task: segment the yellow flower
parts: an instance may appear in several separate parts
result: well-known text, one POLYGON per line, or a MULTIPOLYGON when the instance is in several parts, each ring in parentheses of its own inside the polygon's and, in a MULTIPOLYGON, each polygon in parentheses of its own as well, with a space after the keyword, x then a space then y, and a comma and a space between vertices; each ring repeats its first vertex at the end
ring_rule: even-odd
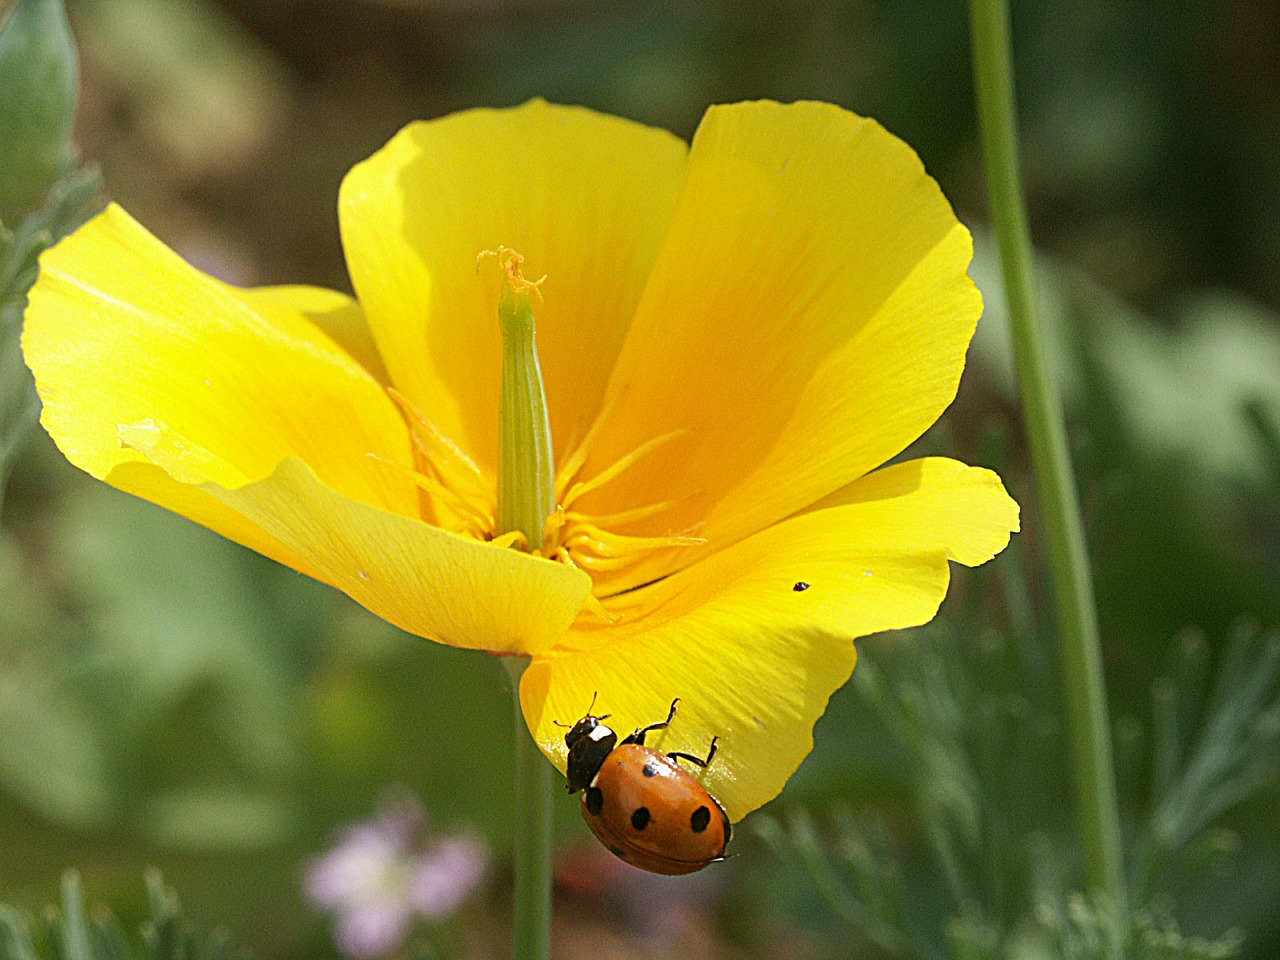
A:
POLYGON ((660 747, 702 755, 715 734, 721 748, 704 781, 735 821, 776 795, 812 746, 812 726, 855 666, 854 637, 929 621, 946 593, 949 560, 976 566, 1003 549, 1018 515, 995 473, 938 457, 879 468, 919 436, 953 399, 982 301, 966 274, 972 241, 911 149, 873 122, 824 103, 747 103, 710 109, 690 147, 668 133, 585 110, 533 102, 512 110, 476 110, 409 126, 347 176, 339 196, 342 233, 357 299, 310 287, 239 290, 196 272, 114 206, 46 255, 30 303, 23 346, 44 403, 43 424, 70 460, 99 479, 167 507, 336 588, 402 629, 445 644, 532 657, 520 687, 525 719, 544 752, 564 769, 563 730, 595 701, 619 730, 662 719, 674 697, 683 703, 660 747), (476 270, 477 254, 502 245, 525 256, 527 277, 547 276, 535 306, 557 468, 557 502, 542 557, 514 548, 494 525, 501 353, 497 271, 476 270))

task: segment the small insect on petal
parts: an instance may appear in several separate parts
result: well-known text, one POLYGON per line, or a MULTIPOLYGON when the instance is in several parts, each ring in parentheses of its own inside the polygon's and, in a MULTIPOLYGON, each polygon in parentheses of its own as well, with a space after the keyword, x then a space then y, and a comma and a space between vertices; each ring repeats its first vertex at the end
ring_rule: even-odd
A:
POLYGON ((718 737, 713 739, 705 758, 681 752, 665 753, 644 745, 645 736, 651 731, 665 729, 676 714, 678 700, 672 703, 667 719, 638 729, 615 746, 617 736, 590 714, 577 722, 565 737, 569 752, 570 788, 586 789, 581 804, 582 815, 595 835, 613 854, 633 865, 655 873, 674 875, 693 873, 722 858, 732 830, 725 811, 698 779, 677 763, 682 758, 704 769, 716 756, 718 737))

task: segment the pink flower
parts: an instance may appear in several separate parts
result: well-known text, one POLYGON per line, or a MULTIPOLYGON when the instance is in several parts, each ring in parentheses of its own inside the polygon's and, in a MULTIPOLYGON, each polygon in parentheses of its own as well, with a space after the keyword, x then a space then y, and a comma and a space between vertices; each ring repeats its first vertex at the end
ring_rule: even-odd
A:
POLYGON ((372 821, 353 824, 345 830, 335 848, 311 861, 304 878, 304 889, 311 903, 335 915, 335 942, 342 953, 355 959, 384 956, 402 944, 417 919, 437 923, 455 912, 480 885, 487 869, 488 853, 483 844, 474 838, 433 833, 419 802, 408 793, 399 792, 387 800, 372 821))

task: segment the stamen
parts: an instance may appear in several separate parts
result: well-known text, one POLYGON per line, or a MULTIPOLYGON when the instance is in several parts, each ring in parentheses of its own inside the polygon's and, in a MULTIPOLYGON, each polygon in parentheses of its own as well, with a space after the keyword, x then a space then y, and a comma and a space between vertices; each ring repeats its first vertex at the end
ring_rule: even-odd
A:
POLYGON ((613 573, 623 570, 635 563, 634 556, 596 556, 587 554, 575 553, 575 565, 589 573, 613 573))
POLYGON ((583 523, 573 527, 573 535, 564 541, 571 550, 575 547, 591 547, 592 552, 601 557, 615 557, 671 547, 693 546, 705 543, 705 538, 688 535, 677 535, 654 537, 638 537, 613 534, 594 525, 583 523))
POLYGON ((561 542, 561 532, 570 522, 567 512, 561 506, 557 506, 548 517, 544 526, 543 544, 548 545, 553 545, 561 542))
POLYGON ((415 462, 418 470, 409 472, 426 497, 425 507, 440 526, 474 536, 483 536, 492 531, 494 525, 491 492, 480 469, 470 457, 411 400, 393 387, 388 387, 387 392, 400 409, 409 427, 415 462))
POLYGON ((493 516, 474 502, 448 487, 442 480, 376 454, 369 452, 366 456, 407 477, 429 496, 435 519, 441 527, 476 537, 482 537, 493 528, 493 516), (440 507, 442 503, 460 523, 452 524, 445 520, 440 507))
POLYGON ((567 509, 575 501, 586 494, 598 489, 614 479, 650 453, 674 439, 688 432, 688 428, 681 428, 649 440, 621 458, 590 480, 574 484, 561 499, 561 506, 567 509))
POLYGON ((434 462, 443 461, 449 463, 455 462, 478 482, 482 480, 482 472, 472 459, 446 434, 427 417, 423 411, 406 396, 393 387, 387 387, 388 394, 400 408, 414 428, 414 442, 422 445, 424 454, 434 462))
MULTIPOLYGON (((581 498, 614 480, 645 457, 687 432, 688 428, 677 429, 643 443, 588 480, 573 482, 584 466, 599 434, 623 395, 622 390, 609 400, 583 439, 564 462, 555 479, 559 503, 546 525, 546 543, 557 545, 550 554, 553 558, 590 574, 605 574, 622 570, 635 562, 639 554, 700 544, 706 541, 690 534, 650 537, 615 534, 604 527, 630 524, 656 516, 689 498, 657 502, 604 515, 595 515, 569 508, 581 498)), ((618 621, 619 616, 602 608, 594 613, 610 623, 618 621)), ((603 588, 593 587, 593 598, 603 588)))
POLYGON ((668 500, 610 514, 590 515, 575 511, 567 511, 564 515, 567 522, 593 522, 601 526, 614 526, 630 524, 659 514, 671 508, 677 504, 686 502, 696 496, 697 492, 676 500, 668 500))
POLYGON ((518 545, 523 547, 526 543, 526 539, 523 533, 517 530, 508 532, 489 541, 494 546, 506 548, 518 545))
MULTIPOLYGON (((597 617, 609 623, 615 622, 618 618, 608 611, 593 593, 589 593, 584 601, 584 612, 597 617)), ((551 558, 575 569, 580 569, 568 550, 561 545, 552 552, 551 558)))
POLYGON ((584 603, 584 611, 608 624, 613 624, 618 622, 620 617, 610 612, 595 595, 589 593, 584 603))
POLYGON ((625 387, 608 400, 583 439, 567 458, 557 474, 556 483, 557 496, 562 498, 570 484, 584 465, 600 433, 621 399, 625 392, 625 387))

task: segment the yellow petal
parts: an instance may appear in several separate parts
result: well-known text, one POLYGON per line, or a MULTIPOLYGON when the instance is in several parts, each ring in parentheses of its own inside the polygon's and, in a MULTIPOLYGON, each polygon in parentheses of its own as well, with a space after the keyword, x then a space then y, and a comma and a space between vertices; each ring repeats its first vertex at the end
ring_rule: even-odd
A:
POLYGON ((651 536, 693 530, 708 541, 704 548, 682 548, 630 568, 608 588, 616 591, 645 582, 806 506, 898 454, 927 428, 953 399, 982 302, 965 271, 971 257, 971 239, 912 150, 875 123, 828 104, 749 103, 710 109, 695 137, 679 202, 611 383, 608 403, 616 404, 582 475, 588 478, 653 438, 684 432, 585 501, 582 510, 607 515, 656 500, 673 502, 672 509, 636 523, 622 532, 651 536))
POLYGON ((163 469, 153 463, 139 460, 127 460, 112 468, 103 479, 112 486, 163 507, 217 532, 229 539, 315 579, 324 580, 317 571, 247 518, 213 497, 199 487, 177 481, 163 469))
POLYGON ((381 384, 389 385, 389 378, 359 304, 346 294, 322 288, 299 285, 284 285, 247 289, 227 288, 262 316, 271 317, 282 311, 285 315, 300 314, 316 325, 381 384))
POLYGON ((414 634, 454 646, 517 654, 539 654, 559 639, 578 613, 591 586, 587 575, 563 565, 453 534, 422 522, 386 512, 339 495, 320 483, 303 462, 290 458, 269 478, 232 489, 205 483, 203 490, 262 528, 268 535, 303 559, 317 577, 333 585, 382 618, 414 634))
MULTIPOLYGON (((41 276, 30 296, 22 345, 43 402, 42 423, 69 459, 93 475, 107 480, 119 465, 149 460, 138 444, 122 439, 121 431, 160 422, 226 467, 227 473, 207 476, 197 457, 187 464, 192 473, 181 482, 262 479, 287 457, 300 457, 334 491, 392 512, 417 514, 417 494, 411 481, 381 461, 411 464, 410 441, 403 420, 379 383, 310 319, 321 294, 305 291, 291 308, 287 294, 237 291, 192 269, 115 205, 41 257, 41 276)), ((329 304, 342 310, 339 294, 329 304)))
POLYGON ((545 753, 564 769, 563 731, 553 721, 574 722, 598 693, 596 712, 614 714, 610 724, 623 733, 663 718, 672 699, 681 697, 680 712, 666 735, 651 740, 657 747, 704 756, 712 736, 720 736, 720 752, 702 779, 735 822, 776 795, 812 747, 812 729, 833 692, 847 680, 855 663, 854 638, 875 632, 915 625, 931 620, 949 584, 948 556, 969 564, 984 561, 1002 548, 1017 525, 1017 508, 993 473, 947 460, 932 459, 899 464, 859 481, 841 504, 790 518, 652 586, 617 599, 611 608, 624 619, 594 632, 578 627, 547 656, 533 660, 520 687, 525 718, 545 753))
POLYGON ((476 254, 505 244, 526 256, 525 276, 547 276, 536 312, 540 353, 558 453, 582 436, 594 415, 675 202, 686 146, 669 133, 589 111, 535 101, 511 110, 474 110, 407 126, 380 151, 348 173, 339 196, 342 233, 353 282, 395 386, 488 472, 496 466, 500 354, 496 275, 477 274, 476 254))
MULTIPOLYGON (((289 458, 268 478, 230 486, 202 481, 199 491, 245 520, 302 562, 309 574, 343 591, 378 616, 414 634, 455 646, 516 654, 537 654, 555 644, 573 620, 589 591, 589 577, 564 565, 456 535, 417 520, 386 512, 339 495, 319 482, 312 470, 298 458, 289 458)), ((202 475, 234 478, 235 469, 162 423, 151 422, 122 430, 122 442, 140 451, 175 480, 196 483, 202 475)))
POLYGON ((1012 534, 1020 529, 1019 505, 1009 497, 998 475, 990 470, 970 466, 948 458, 932 457, 898 463, 866 475, 808 508, 806 514, 847 505, 859 505, 861 541, 916 545, 922 549, 944 549, 950 559, 971 567, 987 562, 1006 547, 1012 534))

